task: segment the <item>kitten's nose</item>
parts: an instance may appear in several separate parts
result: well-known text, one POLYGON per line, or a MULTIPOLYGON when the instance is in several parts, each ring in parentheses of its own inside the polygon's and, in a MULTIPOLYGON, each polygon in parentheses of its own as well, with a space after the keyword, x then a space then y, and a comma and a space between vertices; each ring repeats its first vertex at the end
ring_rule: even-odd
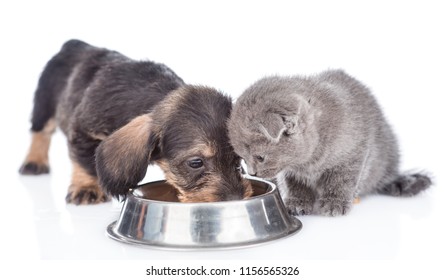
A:
POLYGON ((252 176, 257 176, 257 172, 252 173, 254 172, 250 172, 249 175, 252 176))

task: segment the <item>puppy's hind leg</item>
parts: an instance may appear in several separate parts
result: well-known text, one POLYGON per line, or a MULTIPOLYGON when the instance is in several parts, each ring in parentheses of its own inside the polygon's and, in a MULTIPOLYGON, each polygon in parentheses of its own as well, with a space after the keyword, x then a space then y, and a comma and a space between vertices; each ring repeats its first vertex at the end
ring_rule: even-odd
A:
POLYGON ((62 48, 62 50, 51 59, 45 67, 39 79, 36 91, 34 97, 34 105, 32 115, 32 141, 29 152, 24 162, 19 170, 21 174, 33 175, 49 173, 48 156, 48 151, 52 134, 55 130, 56 124, 55 118, 58 101, 65 88, 67 80, 70 74, 74 63, 72 51, 62 48))
POLYGON ((51 138, 56 126, 54 119, 51 118, 47 121, 42 130, 32 132, 32 141, 27 155, 24 162, 19 170, 19 173, 25 175, 35 175, 49 173, 49 165, 48 154, 51 138))

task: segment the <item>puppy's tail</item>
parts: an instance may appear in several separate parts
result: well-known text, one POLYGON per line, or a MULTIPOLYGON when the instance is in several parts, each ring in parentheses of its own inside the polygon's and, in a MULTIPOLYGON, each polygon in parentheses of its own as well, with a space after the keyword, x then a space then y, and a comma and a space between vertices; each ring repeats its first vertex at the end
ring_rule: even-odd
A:
POLYGON ((402 174, 398 176, 395 180, 379 189, 378 193, 387 195, 403 197, 408 197, 413 196, 419 193, 424 190, 428 189, 432 184, 431 177, 423 173, 414 173, 412 174, 402 174))

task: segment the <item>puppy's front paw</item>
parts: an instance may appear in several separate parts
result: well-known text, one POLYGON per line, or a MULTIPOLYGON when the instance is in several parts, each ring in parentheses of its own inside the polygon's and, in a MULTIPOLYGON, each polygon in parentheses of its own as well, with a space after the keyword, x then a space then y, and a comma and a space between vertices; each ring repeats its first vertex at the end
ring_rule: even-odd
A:
POLYGON ((317 208, 317 213, 325 216, 337 216, 346 215, 351 209, 352 205, 352 201, 344 200, 345 199, 329 198, 324 198, 319 200, 319 204, 317 208))
POLYGON ((49 166, 47 165, 48 164, 30 161, 28 162, 24 162, 22 166, 20 167, 19 172, 20 174, 25 175, 34 175, 45 174, 49 173, 49 166))
POLYGON ((71 204, 81 205, 96 204, 105 202, 110 201, 110 197, 103 192, 100 187, 95 185, 89 186, 83 186, 71 185, 69 188, 68 193, 65 199, 67 203, 73 203, 71 204))
POLYGON ((313 208, 314 200, 308 198, 302 199, 304 198, 297 198, 294 197, 287 199, 285 204, 289 213, 294 216, 308 215, 312 214, 313 210, 313 208))

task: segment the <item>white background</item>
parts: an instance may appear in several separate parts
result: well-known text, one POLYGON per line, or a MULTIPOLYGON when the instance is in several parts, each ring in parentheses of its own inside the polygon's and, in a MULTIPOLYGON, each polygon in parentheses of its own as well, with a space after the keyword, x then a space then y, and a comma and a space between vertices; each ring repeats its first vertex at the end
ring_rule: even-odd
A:
MULTIPOLYGON (((3 178, 1 202, 0 258, 6 267, 15 269, 17 275, 79 277, 83 274, 120 277, 130 270, 131 279, 145 278, 144 269, 153 265, 199 265, 207 261, 227 267, 258 264, 287 265, 300 265, 303 274, 299 279, 314 279, 325 276, 363 279, 379 276, 437 279, 444 275, 440 266, 444 250, 442 169, 443 145, 444 46, 443 42, 444 10, 437 1, 158 1, 4 1, 0 2, 0 86, 2 97, 0 110, 2 125, 0 170, 3 178), (417 169, 430 171, 434 178, 434 187, 416 197, 407 199, 377 196, 364 198, 348 216, 339 218, 301 217, 304 227, 300 233, 292 237, 259 247, 241 250, 198 252, 173 252, 142 249, 120 244, 105 237, 104 228, 118 217, 121 205, 117 201, 97 206, 80 206, 66 205, 64 199, 70 180, 70 168, 64 136, 59 131, 55 134, 50 152, 51 175, 32 177, 19 176, 17 171, 28 149, 33 93, 43 66, 65 41, 72 38, 81 39, 91 44, 116 50, 135 59, 148 59, 165 63, 188 83, 213 86, 235 97, 257 79, 270 74, 311 74, 330 68, 342 68, 369 86, 375 94, 399 138, 403 170, 417 169), (59 264, 38 260, 68 260, 59 264), (108 260, 104 262, 82 262, 82 260, 108 260), (132 260, 123 263, 110 260, 132 260)), ((146 180, 160 179, 163 174, 156 168, 150 168, 146 180)))

